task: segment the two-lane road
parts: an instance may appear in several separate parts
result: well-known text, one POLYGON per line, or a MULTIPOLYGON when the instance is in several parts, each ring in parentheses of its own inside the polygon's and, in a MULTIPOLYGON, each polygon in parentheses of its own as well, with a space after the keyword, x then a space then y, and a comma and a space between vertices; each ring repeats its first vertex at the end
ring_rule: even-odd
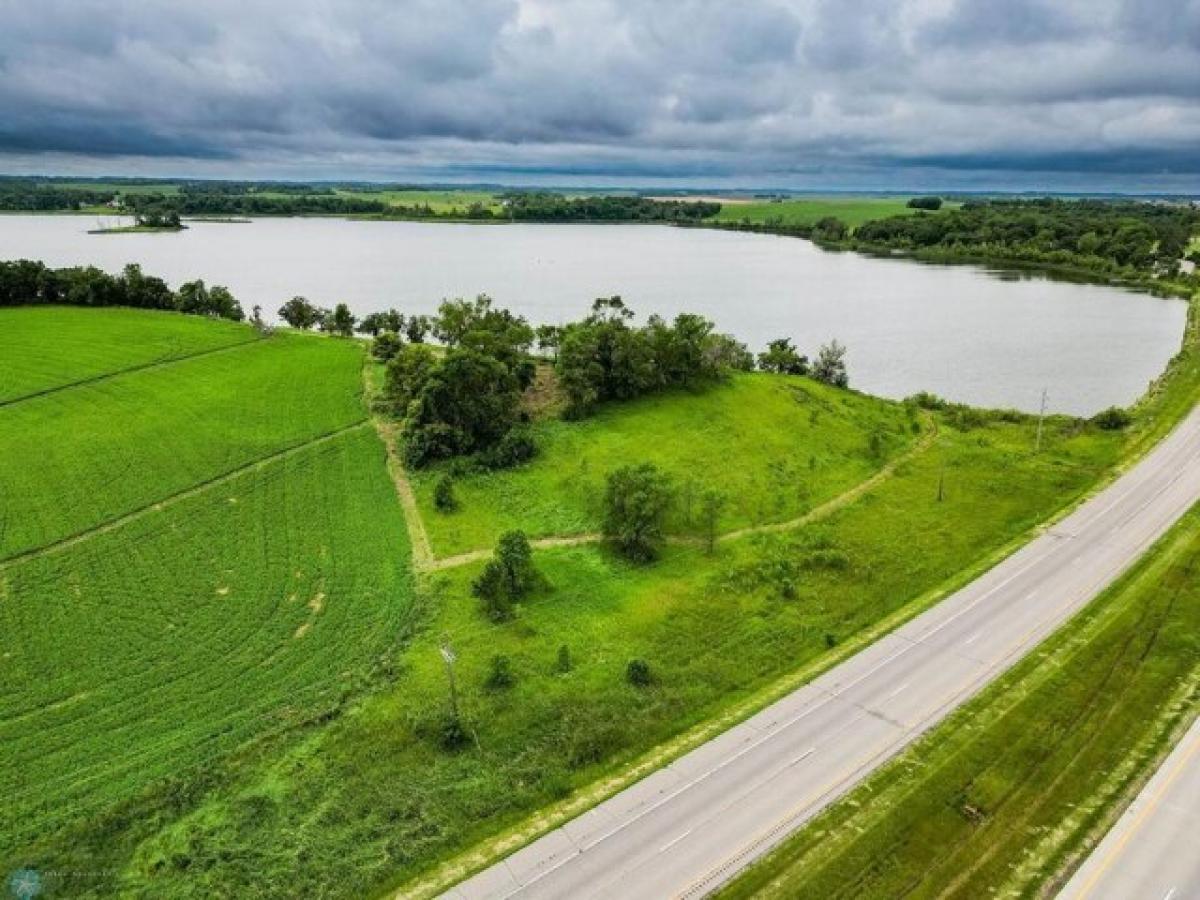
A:
POLYGON ((464 898, 698 897, 714 889, 898 753, 1011 665, 1089 601, 1142 554, 1200 495, 1200 412, 1196 411, 1130 472, 980 578, 872 646, 734 728, 451 890, 449 896, 464 898))
POLYGON ((1129 808, 1080 868, 1057 900, 1129 900, 1134 897, 1149 900, 1197 900, 1200 896, 1200 721, 1198 719, 1129 808))

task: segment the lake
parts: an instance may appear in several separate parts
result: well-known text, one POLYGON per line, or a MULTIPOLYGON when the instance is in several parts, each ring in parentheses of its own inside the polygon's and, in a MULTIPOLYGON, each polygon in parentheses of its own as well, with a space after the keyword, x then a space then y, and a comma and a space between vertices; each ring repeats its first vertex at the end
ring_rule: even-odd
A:
POLYGON ((808 354, 833 337, 847 345, 852 387, 896 399, 923 390, 981 406, 1009 406, 1035 412, 1046 388, 1050 410, 1085 415, 1136 400, 1179 347, 1186 318, 1186 303, 1097 285, 1069 283, 1032 275, 1001 275, 973 266, 939 266, 825 251, 802 239, 644 224, 461 224, 359 221, 312 218, 259 219, 250 224, 194 223, 182 233, 88 235, 98 220, 88 216, 0 215, 0 258, 32 258, 54 266, 93 264, 114 272, 131 261, 174 285, 196 277, 229 286, 248 311, 256 303, 272 314, 290 296, 300 294, 324 306, 344 300, 357 315, 395 305, 405 312, 433 312, 441 298, 486 293, 536 324, 561 322, 584 315, 594 297, 620 294, 639 315, 700 312, 757 350, 774 337, 789 336, 808 354))

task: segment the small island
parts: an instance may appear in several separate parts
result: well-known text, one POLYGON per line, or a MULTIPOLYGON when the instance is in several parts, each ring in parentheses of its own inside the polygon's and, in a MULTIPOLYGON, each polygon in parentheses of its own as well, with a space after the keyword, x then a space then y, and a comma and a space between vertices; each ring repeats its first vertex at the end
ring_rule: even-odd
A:
POLYGON ((89 230, 88 234, 102 234, 176 232, 184 230, 187 226, 182 223, 178 212, 167 210, 143 210, 135 213, 133 225, 125 226, 105 227, 89 230))

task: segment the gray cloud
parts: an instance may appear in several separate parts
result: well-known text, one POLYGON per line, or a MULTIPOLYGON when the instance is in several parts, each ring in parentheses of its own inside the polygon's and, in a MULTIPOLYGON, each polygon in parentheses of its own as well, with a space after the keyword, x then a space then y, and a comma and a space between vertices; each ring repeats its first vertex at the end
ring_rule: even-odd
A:
POLYGON ((11 170, 156 171, 319 177, 557 176, 713 180, 803 185, 820 179, 898 187, 938 172, 960 183, 968 172, 994 172, 1013 182, 1022 173, 1072 174, 1104 187, 1118 177, 1176 183, 1200 173, 1200 0, 1012 0, 744 0, 367 0, 268 2, 264 0, 38 0, 0 0, 0 167, 11 170))

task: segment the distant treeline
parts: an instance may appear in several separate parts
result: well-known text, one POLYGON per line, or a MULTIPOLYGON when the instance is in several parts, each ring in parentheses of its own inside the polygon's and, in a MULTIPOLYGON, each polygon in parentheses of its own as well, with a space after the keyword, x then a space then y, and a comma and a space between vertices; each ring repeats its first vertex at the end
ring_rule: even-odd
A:
POLYGON ((506 209, 503 215, 514 220, 545 221, 698 221, 716 215, 720 210, 720 204, 708 202, 660 201, 644 197, 616 196, 569 197, 547 193, 519 193, 505 195, 506 209))
POLYGON ((792 224, 777 216, 760 221, 704 222, 703 226, 793 235, 811 239, 827 247, 889 253, 899 251, 927 261, 955 262, 959 261, 1009 263, 1083 272, 1153 286, 1195 288, 1196 276, 1181 276, 1179 263, 1193 235, 1200 232, 1200 209, 1179 203, 1109 200, 1017 199, 969 200, 958 208, 925 213, 933 198, 917 198, 917 213, 869 221, 852 230, 836 217, 827 217, 813 224, 792 224))
POLYGON ((218 190, 208 191, 185 190, 173 195, 147 193, 126 195, 122 198, 124 206, 135 214, 152 210, 160 213, 173 212, 182 216, 232 215, 239 216, 266 215, 346 215, 384 213, 388 207, 381 201, 330 193, 276 196, 253 193, 226 193, 218 190))
POLYGON ((208 286, 201 280, 186 282, 175 292, 160 278, 143 274, 139 265, 127 264, 121 275, 115 276, 94 267, 50 268, 38 260, 0 261, 0 307, 50 304, 95 307, 121 306, 145 309, 164 310, 242 321, 245 317, 241 306, 228 289, 219 285, 208 286))
POLYGON ((32 181, 0 180, 0 211, 69 211, 108 203, 114 195, 114 190, 98 190, 90 188, 67 188, 48 185, 32 181))
POLYGON ((932 215, 900 216, 864 223, 852 234, 856 246, 885 249, 936 250, 946 254, 983 255, 1028 262, 1074 265, 1083 268, 1125 268, 1168 271, 1176 269, 1193 233, 1200 230, 1200 212, 1190 206, 1128 201, 1066 200, 1048 199, 972 201, 959 208, 932 215))

